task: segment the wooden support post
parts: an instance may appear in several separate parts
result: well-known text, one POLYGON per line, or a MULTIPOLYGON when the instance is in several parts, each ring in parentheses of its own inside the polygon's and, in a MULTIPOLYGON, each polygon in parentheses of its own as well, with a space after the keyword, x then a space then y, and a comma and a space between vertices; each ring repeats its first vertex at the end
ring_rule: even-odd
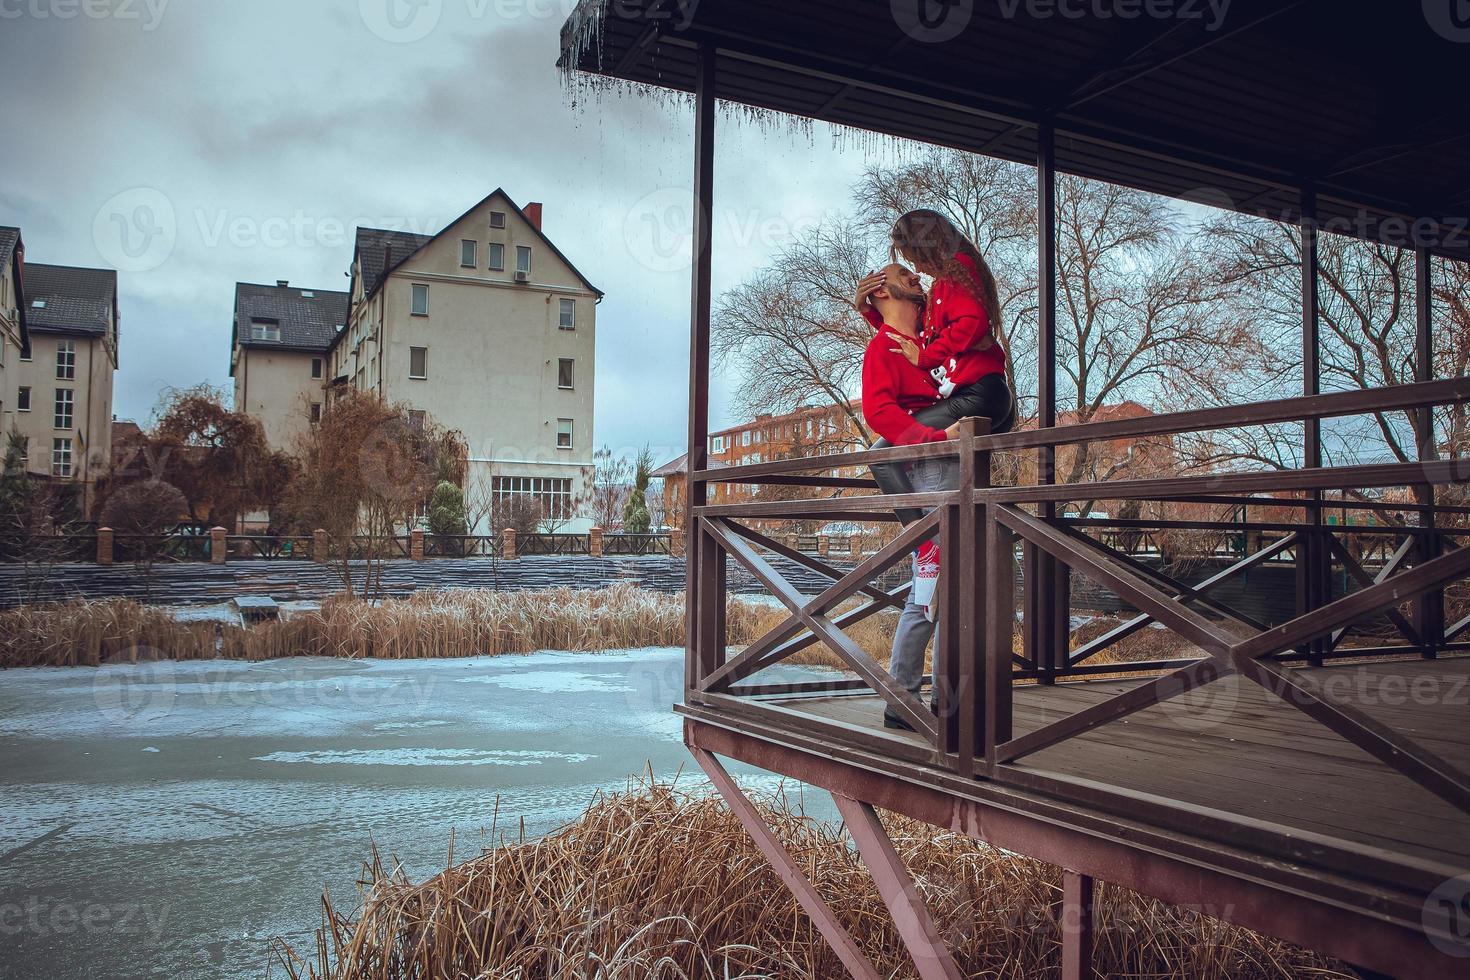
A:
POLYGON ((210 529, 210 560, 212 564, 222 564, 226 562, 228 549, 227 536, 228 532, 225 528, 216 526, 210 529))
MULTIPOLYGON (((1431 257, 1427 248, 1415 249, 1415 290, 1416 336, 1415 382, 1427 382, 1433 379, 1432 290, 1432 272, 1431 257)), ((1421 654, 1426 659, 1435 659, 1444 640, 1444 591, 1436 590, 1414 599, 1413 620, 1421 641, 1421 654)), ((1426 407, 1416 411, 1414 419, 1419 460, 1427 462, 1438 458, 1432 408, 1426 407)), ((1433 508, 1436 502, 1435 488, 1431 483, 1415 486, 1416 503, 1421 504, 1420 525, 1433 531, 1437 521, 1433 508)), ((1421 564, 1437 557, 1442 549, 1436 532, 1419 536, 1417 560, 1421 564)))
POLYGON ((312 559, 323 564, 329 560, 329 542, 327 530, 322 529, 314 529, 312 539, 312 559))
POLYGON ((501 531, 501 557, 505 560, 516 560, 518 557, 517 534, 515 529, 507 527, 501 531))
MULTIPOLYGON (((1309 396, 1320 394, 1320 340, 1318 280, 1319 258, 1316 191, 1313 187, 1304 187, 1301 194, 1301 283, 1303 394, 1309 396)), ((1315 503, 1307 509, 1307 521, 1296 551, 1296 574, 1299 613, 1310 612, 1330 601, 1330 592, 1324 595, 1324 588, 1330 589, 1330 564, 1321 539, 1323 523, 1320 491, 1312 491, 1310 499, 1315 503)), ((1304 422, 1304 444, 1303 467, 1318 468, 1322 466, 1321 421, 1315 417, 1304 422)), ((1326 651, 1326 640, 1318 639, 1309 642, 1304 649, 1312 665, 1319 666, 1326 651)))
POLYGON ((921 980, 959 980, 963 977, 906 869, 872 806, 834 792, 833 798, 893 919, 895 927, 911 956, 921 980))
POLYGON ((592 527, 589 531, 589 541, 588 548, 590 557, 599 558, 603 557, 604 551, 604 544, 603 540, 604 532, 601 527, 592 527))
POLYGON ((702 567, 717 549, 700 526, 700 512, 707 504, 708 483, 695 475, 709 468, 709 403, 712 290, 713 195, 716 109, 716 49, 708 43, 699 45, 695 53, 693 188, 693 211, 687 472, 686 500, 689 555, 686 562, 686 642, 685 701, 692 701, 711 655, 699 646, 712 630, 700 621, 716 615, 710 597, 699 592, 716 584, 714 576, 702 567))
POLYGON ((100 527, 97 532, 96 563, 101 566, 111 566, 114 562, 114 530, 109 527, 100 527))
POLYGON ((1065 870, 1063 874, 1063 893, 1060 924, 1062 936, 1062 980, 1094 980, 1096 974, 1093 961, 1094 947, 1094 882, 1091 876, 1065 870))
POLYGON ((880 975, 869 959, 860 950, 850 934, 818 894, 787 851, 716 758, 705 750, 691 746, 689 750, 783 882, 790 890, 847 969, 858 980, 879 980, 880 975))
POLYGON ((425 535, 422 529, 415 528, 410 531, 410 558, 415 561, 421 561, 424 559, 425 547, 425 535))
MULTIPOLYGON (((1055 130, 1050 121, 1039 124, 1037 136, 1038 217, 1038 330, 1037 367, 1038 428, 1048 428, 1056 426, 1056 311, 1055 288, 1057 276, 1055 130)), ((1056 671, 1059 652, 1057 598, 1059 564, 1052 556, 1028 543, 1025 547, 1025 614, 1027 654, 1040 673, 1040 683, 1051 684, 1056 671)), ((1047 485, 1056 483, 1054 447, 1038 448, 1037 483, 1047 485)), ((1047 501, 1039 506, 1039 514, 1045 521, 1055 518, 1056 504, 1047 501)))

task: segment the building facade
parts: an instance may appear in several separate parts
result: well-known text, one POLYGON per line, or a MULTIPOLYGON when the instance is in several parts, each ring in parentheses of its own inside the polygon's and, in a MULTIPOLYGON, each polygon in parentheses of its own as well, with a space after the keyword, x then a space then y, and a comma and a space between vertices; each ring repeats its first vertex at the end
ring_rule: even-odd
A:
MULTIPOLYGON (((20 360, 31 356, 24 298, 23 279, 24 245, 19 228, 0 225, 0 422, 7 421, 7 411, 13 409, 17 383, 15 378, 20 360)), ((4 431, 0 431, 0 450, 3 450, 5 435, 9 428, 7 423, 4 431)))
POLYGON ((236 283, 230 374, 234 381, 234 408, 259 419, 271 448, 290 452, 324 408, 327 374, 327 351, 348 321, 348 293, 296 287, 282 279, 274 285, 236 283))
MULTIPOLYGON (((857 451, 871 444, 872 436, 861 420, 861 401, 853 401, 843 405, 833 404, 806 407, 780 415, 762 414, 751 420, 710 434, 708 450, 711 469, 857 451)), ((662 481, 665 521, 675 527, 687 527, 686 504, 687 454, 660 466, 652 475, 662 481)), ((759 498, 762 488, 753 485, 713 484, 710 489, 711 504, 746 502, 759 498)), ((866 477, 866 468, 834 467, 826 475, 837 477, 866 477)))
POLYGON ((74 487, 82 513, 90 513, 95 503, 96 481, 109 470, 114 375, 118 365, 119 324, 116 271, 25 262, 20 268, 20 293, 29 339, 28 350, 7 346, 6 386, 14 395, 5 403, 2 422, 7 434, 14 428, 27 443, 27 471, 74 487))
POLYGON ((503 505, 527 496, 537 500, 548 525, 569 531, 584 531, 591 523, 584 510, 592 482, 595 313, 602 295, 543 233, 541 204, 520 208, 499 189, 434 236, 359 228, 352 266, 348 324, 327 349, 329 386, 374 392, 387 401, 404 403, 463 435, 471 451, 466 495, 503 505))

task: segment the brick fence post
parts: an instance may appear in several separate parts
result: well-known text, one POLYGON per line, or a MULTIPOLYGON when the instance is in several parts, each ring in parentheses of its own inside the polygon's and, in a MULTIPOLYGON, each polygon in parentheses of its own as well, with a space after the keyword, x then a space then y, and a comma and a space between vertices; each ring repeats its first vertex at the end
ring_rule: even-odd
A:
POLYGON ((785 543, 792 551, 800 551, 800 536, 795 533, 787 533, 785 543))
POLYGON ((222 564, 226 562, 228 548, 227 539, 228 532, 225 528, 216 526, 210 529, 210 560, 212 564, 222 564))
POLYGON ((312 550, 312 558, 319 563, 325 563, 329 560, 328 535, 325 529, 315 529, 313 533, 312 550))
POLYGON ((514 560, 518 558, 517 547, 517 537, 515 528, 504 528, 501 533, 502 544, 501 557, 506 560, 514 560))
POLYGON ((831 540, 829 535, 819 535, 817 541, 817 549, 819 557, 829 557, 830 551, 831 540))
POLYGON ((111 566, 114 562, 114 530, 109 527, 100 527, 97 532, 97 540, 96 563, 103 566, 111 566))
POLYGON ((598 558, 603 557, 604 551, 603 542, 604 530, 600 527, 593 526, 589 531, 589 553, 591 557, 598 558))
POLYGON ((861 555, 863 551, 863 540, 862 535, 854 534, 849 538, 849 552, 852 557, 857 557, 861 555))
POLYGON ((671 557, 684 557, 685 553, 685 538, 683 529, 677 528, 673 528, 670 532, 670 553, 671 557))
POLYGON ((415 561, 422 561, 424 558, 424 540, 425 538, 423 529, 413 529, 410 533, 410 558, 415 561))

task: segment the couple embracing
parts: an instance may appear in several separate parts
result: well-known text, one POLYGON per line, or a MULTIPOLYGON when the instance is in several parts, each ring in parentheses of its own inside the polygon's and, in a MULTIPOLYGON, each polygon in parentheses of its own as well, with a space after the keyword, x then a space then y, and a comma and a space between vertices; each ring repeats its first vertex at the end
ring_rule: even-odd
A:
MULTIPOLYGON (((858 282, 854 306, 877 331, 865 350, 862 372, 862 409, 867 426, 880 437, 874 449, 954 439, 961 418, 987 417, 992 433, 1006 432, 1015 424, 1015 402, 1006 380, 1006 354, 1001 342, 999 301, 995 279, 979 250, 950 220, 937 211, 922 209, 906 213, 893 225, 890 264, 858 282), (919 282, 921 274, 933 280, 927 295, 919 282)), ((925 651, 935 634, 934 591, 940 559, 937 541, 924 541, 913 557, 914 582, 897 628, 888 671, 895 681, 917 696, 921 687, 925 651)), ((884 495, 956 489, 958 460, 949 458, 874 465, 872 474, 884 495)), ((885 708, 884 725, 888 728, 913 730, 904 719, 885 708)), ((900 510, 897 515, 905 525, 922 518, 922 510, 900 510)))

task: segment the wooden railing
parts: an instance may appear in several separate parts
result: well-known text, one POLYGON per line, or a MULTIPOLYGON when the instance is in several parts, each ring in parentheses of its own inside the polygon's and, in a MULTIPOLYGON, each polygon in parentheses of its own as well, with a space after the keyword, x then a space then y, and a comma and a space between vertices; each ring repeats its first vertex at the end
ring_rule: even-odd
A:
POLYGON ((1452 804, 1470 813, 1470 777, 1403 733, 1393 732, 1351 703, 1305 683, 1291 665, 1366 656, 1407 655, 1429 658, 1469 649, 1470 616, 1445 624, 1444 587, 1470 576, 1467 510, 1438 504, 1434 490, 1470 478, 1470 459, 1248 472, 1217 472, 1063 485, 991 486, 993 452, 1422 408, 1470 401, 1470 378, 1359 392, 1337 393, 1222 409, 991 435, 967 422, 959 438, 945 443, 697 471, 694 483, 802 484, 827 494, 835 481, 800 471, 948 457, 957 461, 958 489, 893 496, 849 496, 697 506, 692 509, 690 619, 686 701, 802 731, 830 733, 830 725, 765 699, 753 714, 753 699, 870 690, 920 735, 924 744, 909 745, 848 725, 841 736, 856 744, 952 771, 1136 812, 1141 804, 1129 794, 1019 765, 1036 752, 1232 674, 1254 683, 1452 804), (907 560, 917 543, 937 534, 943 552, 933 714, 844 631, 856 622, 903 605, 908 586, 886 591, 871 584, 882 573, 907 560), (1191 582, 1118 546, 1119 529, 1157 529, 1160 522, 1057 516, 1067 501, 1194 502, 1244 508, 1239 521, 1173 521, 1182 528, 1233 532, 1234 559, 1202 580, 1191 582), (778 520, 895 522, 896 507, 930 511, 848 572, 750 527, 778 520), (1021 736, 1012 731, 1013 687, 1122 672, 1150 677, 1117 695, 1021 736), (743 566, 787 608, 787 618, 765 635, 732 655, 724 624, 726 559, 743 566), (1220 599, 1220 587, 1269 562, 1294 567, 1299 608, 1285 622, 1266 622, 1220 599), (1138 612, 1104 634, 1072 647, 1068 579, 1074 571, 1108 588, 1138 612), (820 643, 857 677, 769 684, 751 683, 752 675, 820 643), (1098 655, 1155 622, 1174 632, 1185 654, 1146 661, 1103 662, 1098 655), (1324 512, 1341 506, 1412 514, 1413 524, 1349 525, 1324 521, 1324 512), (775 554, 822 573, 832 584, 814 597, 799 593, 769 559, 775 554), (1414 503, 1324 501, 1324 492, 1414 487, 1414 503), (1390 623, 1393 641, 1344 646, 1355 624, 1390 623), (1264 506, 1289 509, 1290 521, 1251 521, 1248 511, 1264 506), (1017 560, 1023 565, 1022 640, 1015 646, 1017 560))

